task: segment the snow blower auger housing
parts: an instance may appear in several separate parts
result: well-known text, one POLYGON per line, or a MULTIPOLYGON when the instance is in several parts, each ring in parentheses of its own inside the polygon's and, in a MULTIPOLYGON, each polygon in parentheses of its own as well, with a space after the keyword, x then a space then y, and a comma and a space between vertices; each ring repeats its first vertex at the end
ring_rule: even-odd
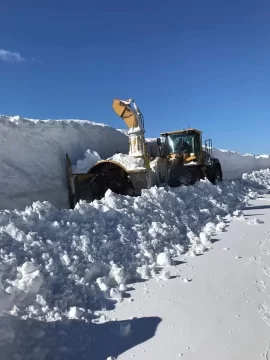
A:
POLYGON ((126 156, 136 159, 135 164, 140 166, 129 167, 127 168, 125 163, 109 159, 105 160, 99 161, 85 173, 72 173, 72 165, 69 157, 66 153, 66 159, 70 208, 74 208, 77 202, 82 199, 90 202, 96 199, 101 199, 109 188, 114 192, 123 195, 141 195, 141 190, 147 188, 152 184, 149 182, 150 176, 150 172, 149 159, 146 152, 146 146, 144 134, 145 133, 143 116, 133 99, 125 101, 116 99, 113 102, 113 108, 118 116, 124 120, 129 129, 129 155, 126 156))
POLYGON ((123 161, 123 157, 106 159, 99 161, 85 173, 73 173, 70 158, 66 154, 66 159, 70 208, 74 208, 76 204, 79 200, 85 200, 89 202, 104 197, 105 193, 109 189, 118 194, 134 196, 141 195, 141 190, 156 186, 168 186, 175 187, 183 185, 193 185, 196 181, 206 178, 213 183, 217 181, 222 181, 222 171, 220 161, 216 158, 212 157, 212 139, 206 140, 204 149, 202 145, 202 131, 194 129, 188 129, 162 133, 160 138, 157 139, 157 154, 151 158, 147 150, 147 145, 145 139, 144 117, 133 99, 125 100, 114 99, 113 104, 113 108, 117 115, 124 120, 128 128, 129 144, 129 154, 124 155, 130 160, 127 162, 123 161))

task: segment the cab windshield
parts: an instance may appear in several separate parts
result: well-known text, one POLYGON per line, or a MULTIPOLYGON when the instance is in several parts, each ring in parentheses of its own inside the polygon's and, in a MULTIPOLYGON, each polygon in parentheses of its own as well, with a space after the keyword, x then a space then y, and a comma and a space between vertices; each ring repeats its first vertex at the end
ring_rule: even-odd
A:
POLYGON ((194 152, 194 135, 192 134, 190 135, 183 133, 181 134, 176 134, 168 135, 167 139, 168 149, 168 154, 177 153, 181 153, 185 152, 189 154, 194 152))

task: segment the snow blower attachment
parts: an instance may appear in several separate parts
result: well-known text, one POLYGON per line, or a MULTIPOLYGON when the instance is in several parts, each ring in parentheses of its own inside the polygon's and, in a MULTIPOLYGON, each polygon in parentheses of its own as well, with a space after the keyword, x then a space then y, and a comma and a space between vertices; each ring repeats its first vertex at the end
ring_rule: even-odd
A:
POLYGON ((122 118, 128 127, 129 147, 129 154, 125 156, 136 160, 133 167, 129 166, 119 158, 98 161, 87 173, 72 173, 71 162, 67 154, 66 158, 70 207, 73 208, 79 200, 85 200, 89 202, 104 197, 105 193, 109 189, 118 194, 134 196, 141 195, 141 190, 156 186, 168 186, 175 187, 183 185, 193 185, 196 181, 206 178, 213 183, 222 180, 222 171, 220 161, 216 158, 212 157, 212 140, 207 140, 203 149, 202 144, 202 133, 200 130, 190 129, 162 133, 160 138, 157 139, 157 144, 158 152, 155 157, 151 159, 147 151, 145 137, 144 118, 138 107, 133 99, 125 101, 124 100, 114 99, 112 106, 117 115, 122 118))
POLYGON ((86 173, 81 174, 73 173, 70 158, 66 153, 66 159, 70 208, 73 208, 79 200, 85 200, 90 202, 96 199, 101 199, 109 188, 116 193, 126 195, 141 195, 141 189, 149 187, 149 181, 150 171, 148 155, 147 156, 144 133, 145 133, 143 116, 133 99, 125 101, 124 100, 114 99, 113 104, 113 108, 118 116, 124 120, 129 129, 128 133, 129 137, 129 156, 141 159, 142 166, 134 168, 126 168, 125 164, 110 159, 99 161, 86 173))

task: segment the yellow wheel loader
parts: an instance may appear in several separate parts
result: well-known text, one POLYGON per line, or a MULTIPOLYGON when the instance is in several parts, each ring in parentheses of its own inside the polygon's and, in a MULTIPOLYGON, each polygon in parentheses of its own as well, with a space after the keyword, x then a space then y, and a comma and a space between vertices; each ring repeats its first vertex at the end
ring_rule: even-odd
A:
POLYGON ((128 166, 119 157, 118 160, 110 159, 98 161, 87 173, 72 173, 72 167, 70 159, 67 154, 66 157, 70 208, 73 208, 79 200, 85 200, 90 202, 96 199, 101 199, 109 188, 117 194, 135 196, 140 195, 142 189, 146 189, 154 186, 166 186, 177 187, 183 185, 193 185, 196 181, 206 178, 214 184, 218 181, 222 181, 222 171, 220 161, 216 158, 212 157, 212 139, 206 140, 204 149, 202 145, 202 132, 195 129, 189 129, 166 132, 162 133, 160 138, 157 139, 157 153, 155 157, 150 158, 145 138, 144 117, 133 99, 125 100, 114 99, 113 104, 113 108, 117 115, 121 117, 125 122, 128 128, 129 144, 129 154, 126 156, 134 160, 135 165, 137 160, 140 165, 132 167, 128 166))

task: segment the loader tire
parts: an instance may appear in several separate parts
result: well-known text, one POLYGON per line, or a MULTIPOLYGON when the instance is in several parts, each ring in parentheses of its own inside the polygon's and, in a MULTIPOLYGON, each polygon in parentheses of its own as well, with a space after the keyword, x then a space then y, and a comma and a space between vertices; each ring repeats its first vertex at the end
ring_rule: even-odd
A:
POLYGON ((199 168, 196 166, 185 166, 182 164, 180 164, 175 161, 171 166, 170 173, 170 178, 168 184, 169 186, 174 187, 178 187, 182 185, 188 186, 189 185, 193 185, 201 178, 199 168))
POLYGON ((181 172, 179 176, 180 185, 184 185, 186 186, 193 185, 198 181, 200 177, 199 174, 199 170, 197 166, 183 166, 183 170, 181 172))
POLYGON ((211 181, 213 185, 214 184, 215 185, 222 181, 222 172, 220 166, 216 165, 215 165, 213 177, 211 181))

